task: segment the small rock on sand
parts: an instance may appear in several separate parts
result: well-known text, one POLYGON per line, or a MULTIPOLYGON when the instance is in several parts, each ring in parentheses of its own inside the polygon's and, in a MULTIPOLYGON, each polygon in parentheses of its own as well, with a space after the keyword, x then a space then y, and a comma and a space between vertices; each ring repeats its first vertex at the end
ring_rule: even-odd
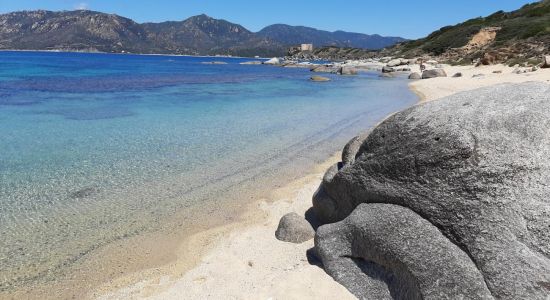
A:
POLYGON ((460 72, 456 73, 451 77, 457 78, 461 77, 464 75, 460 72))
POLYGON ((310 240, 314 237, 315 233, 310 223, 302 217, 295 213, 288 213, 282 217, 279 223, 277 230, 275 234, 276 238, 282 241, 294 243, 299 244, 310 240))
POLYGON ((428 79, 438 77, 447 77, 447 76, 446 72, 442 69, 433 69, 429 70, 425 70, 422 74, 422 79, 428 79))

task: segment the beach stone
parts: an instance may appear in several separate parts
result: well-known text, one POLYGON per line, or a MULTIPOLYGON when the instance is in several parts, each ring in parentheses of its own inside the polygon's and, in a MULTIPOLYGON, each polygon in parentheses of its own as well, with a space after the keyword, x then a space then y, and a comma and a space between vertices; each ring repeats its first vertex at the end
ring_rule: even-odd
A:
POLYGON ((447 76, 446 72, 442 69, 430 69, 432 70, 427 70, 423 71, 422 75, 422 79, 429 79, 437 77, 447 77, 447 76))
POLYGON ((408 78, 408 79, 415 80, 422 79, 422 75, 420 73, 414 72, 410 74, 408 78))
POLYGON ((320 76, 311 76, 310 80, 316 82, 326 82, 331 80, 331 79, 326 77, 320 76))
POLYGON ((395 72, 395 69, 391 67, 385 66, 382 69, 382 73, 390 73, 395 72))
POLYGON ((299 244, 312 239, 315 233, 310 223, 302 217, 295 213, 288 213, 282 217, 280 221, 277 229, 275 235, 278 240, 299 244))
POLYGON ((543 58, 543 64, 542 62, 541 68, 550 68, 550 55, 545 55, 543 58))
POLYGON ((280 65, 281 63, 280 59, 276 57, 272 58, 267 61, 263 62, 263 64, 270 65, 280 65))
POLYGON ((464 75, 460 72, 455 73, 452 77, 454 78, 458 78, 463 76, 464 75))
MULTIPOLYGON (((349 288, 355 273, 340 277, 341 268, 338 264, 351 264, 335 257, 352 251, 349 257, 362 257, 376 265, 362 268, 364 275, 380 267, 397 277, 396 282, 414 282, 406 276, 413 276, 419 283, 427 278, 396 270, 410 265, 404 259, 415 259, 415 264, 423 262, 429 267, 435 258, 444 264, 469 266, 457 260, 465 254, 479 271, 492 296, 497 299, 547 299, 550 290, 550 162, 550 84, 530 82, 521 84, 506 84, 465 92, 409 108, 390 117, 379 125, 370 133, 357 152, 353 163, 330 168, 313 200, 314 210, 321 223, 328 224, 344 220, 361 204, 366 203, 352 220, 339 225, 319 228, 316 247, 329 274, 349 288), (419 234, 415 235, 385 227, 405 228, 416 222, 419 234), (388 222, 376 219, 386 225, 376 229, 370 218, 383 213, 388 222), (320 242, 332 239, 340 241, 341 249, 325 246, 320 242), (395 252, 404 242, 415 246, 406 253, 395 252), (394 205, 406 210, 372 207, 374 203, 394 205), (343 237, 350 229, 362 226, 350 236, 343 237), (457 247, 446 245, 437 232, 457 247), (348 240, 358 249, 349 249, 348 240), (416 239, 426 241, 419 245, 416 239), (366 247, 376 242, 373 248, 366 247), (370 209, 377 211, 371 215, 370 209)), ((465 273, 458 272, 456 276, 470 281, 476 278, 469 268, 465 273)), ((475 288, 476 292, 466 299, 483 299, 486 295, 481 288, 475 288)), ((441 273, 428 273, 434 284, 439 284, 441 273)), ((365 293, 360 298, 376 299, 365 293)), ((440 291, 452 296, 453 290, 440 291)), ((448 289, 450 285, 444 284, 438 289, 448 289)), ((426 289, 419 285, 416 290, 422 292, 426 289)), ((457 285, 462 286, 461 280, 455 278, 457 285)))
POLYGON ((343 75, 357 75, 358 73, 357 69, 353 67, 347 67, 346 66, 339 68, 338 73, 338 74, 343 75))
POLYGON ((475 74, 471 76, 473 77, 471 78, 478 78, 486 76, 483 74, 475 74))
POLYGON ((387 64, 388 67, 393 67, 400 66, 402 64, 402 60, 400 59, 392 59, 394 60, 390 60, 387 64))
POLYGON ((334 278, 360 299, 493 299, 481 273, 465 252, 447 238, 427 220, 407 208, 390 204, 362 204, 356 208, 350 216, 340 222, 320 227, 315 235, 315 243, 318 255, 322 261, 325 269, 334 278), (433 257, 426 257, 428 253, 433 257))
POLYGON ((332 73, 336 72, 338 69, 334 67, 330 66, 326 66, 322 65, 321 66, 317 66, 311 69, 312 72, 332 73))

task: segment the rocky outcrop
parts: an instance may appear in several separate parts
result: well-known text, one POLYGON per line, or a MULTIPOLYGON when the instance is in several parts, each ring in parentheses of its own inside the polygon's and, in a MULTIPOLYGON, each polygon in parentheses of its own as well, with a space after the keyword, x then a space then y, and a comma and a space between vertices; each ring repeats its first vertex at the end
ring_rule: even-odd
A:
POLYGON ((423 71, 422 75, 422 79, 427 79, 439 77, 447 77, 447 76, 446 72, 442 69, 430 69, 432 70, 427 70, 423 71))
POLYGON ((302 243, 309 240, 313 238, 315 233, 310 223, 302 217, 295 213, 288 213, 282 217, 280 221, 277 229, 275 235, 277 239, 282 241, 294 243, 302 243))
POLYGON ((550 68, 550 55, 547 55, 543 57, 543 62, 541 66, 541 68, 550 68))
POLYGON ((392 116, 375 128, 361 145, 353 159, 338 164, 329 169, 313 199, 314 211, 323 223, 339 223, 322 226, 317 231, 316 248, 328 272, 362 299, 375 299, 384 295, 404 299, 420 297, 427 299, 484 299, 490 297, 498 299, 547 299, 550 289, 550 161, 550 86, 542 83, 527 83, 512 85, 501 85, 458 94, 411 108, 392 116))

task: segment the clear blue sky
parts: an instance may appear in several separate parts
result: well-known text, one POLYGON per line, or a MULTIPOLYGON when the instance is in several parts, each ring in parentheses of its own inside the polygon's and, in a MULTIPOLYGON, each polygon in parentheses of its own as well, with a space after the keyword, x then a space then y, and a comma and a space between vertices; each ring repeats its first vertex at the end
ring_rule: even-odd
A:
POLYGON ((71 10, 77 8, 83 8, 122 15, 138 22, 156 22, 170 20, 181 20, 194 15, 205 13, 216 18, 221 18, 240 24, 253 31, 257 31, 265 26, 277 23, 283 23, 293 25, 303 25, 331 31, 340 30, 417 38, 422 37, 443 26, 455 24, 470 18, 488 15, 499 10, 511 11, 535 0, 387 0, 383 1, 361 0, 309 0, 282 0, 276 1, 254 0, 0 0, 0 13, 22 10, 44 9, 51 10, 71 10))

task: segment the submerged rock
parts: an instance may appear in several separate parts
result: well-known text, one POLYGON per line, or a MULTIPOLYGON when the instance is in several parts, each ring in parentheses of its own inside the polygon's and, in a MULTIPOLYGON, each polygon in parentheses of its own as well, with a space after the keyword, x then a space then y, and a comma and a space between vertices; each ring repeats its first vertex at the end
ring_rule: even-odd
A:
POLYGON ((331 79, 326 77, 320 76, 313 76, 309 79, 312 81, 317 82, 326 82, 331 80, 331 79))
POLYGON ((344 222, 320 227, 317 233, 316 248, 328 272, 362 299, 376 299, 380 293, 400 287, 409 294, 405 299, 421 297, 428 299, 482 299, 493 297, 499 299, 546 299, 550 293, 550 184, 550 85, 543 83, 501 85, 462 93, 414 107, 393 115, 374 129, 361 145, 352 163, 340 164, 329 169, 313 200, 314 210, 322 223, 344 222), (352 258, 364 260, 359 269, 352 258), (390 279, 373 282, 381 277, 390 279))
POLYGON ((423 71, 422 75, 422 79, 427 79, 439 77, 447 77, 447 76, 446 72, 442 69, 430 69, 432 70, 427 70, 423 71))
POLYGON ((242 62, 239 64, 244 65, 260 65, 264 62, 260 61, 248 61, 246 62, 242 62))
POLYGON ((310 223, 302 217, 295 213, 288 213, 282 217, 279 223, 277 230, 275 234, 276 238, 282 241, 294 243, 302 243, 309 240, 313 238, 315 233, 310 223))
POLYGON ((202 64, 206 64, 221 65, 226 65, 227 63, 228 62, 218 61, 212 61, 210 62, 202 62, 202 64))

